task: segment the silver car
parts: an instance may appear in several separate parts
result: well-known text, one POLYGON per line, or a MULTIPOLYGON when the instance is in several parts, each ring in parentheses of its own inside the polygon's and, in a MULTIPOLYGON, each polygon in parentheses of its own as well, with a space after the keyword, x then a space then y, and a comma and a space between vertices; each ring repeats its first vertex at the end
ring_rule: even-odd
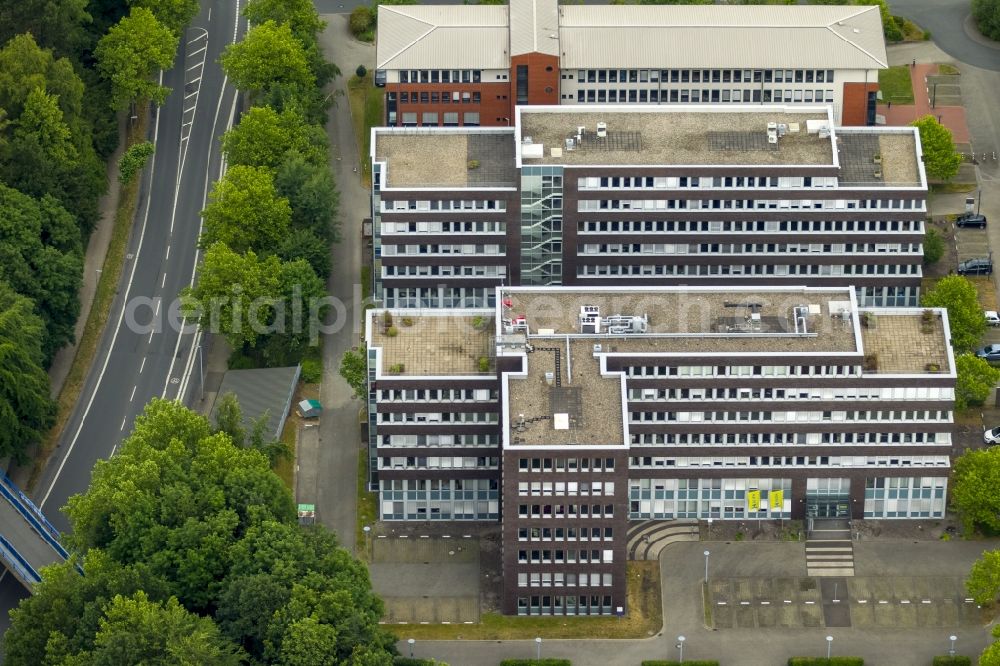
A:
POLYGON ((1000 426, 984 430, 983 440, 986 445, 992 445, 1000 443, 1000 426))

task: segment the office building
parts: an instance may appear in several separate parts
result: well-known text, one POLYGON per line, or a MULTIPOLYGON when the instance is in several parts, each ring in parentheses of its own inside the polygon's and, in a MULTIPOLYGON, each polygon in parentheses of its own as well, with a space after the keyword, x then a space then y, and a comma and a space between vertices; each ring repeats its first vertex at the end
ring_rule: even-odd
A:
POLYGON ((836 127, 830 106, 525 106, 516 108, 513 128, 374 128, 372 138, 375 299, 388 308, 491 307, 497 285, 573 286, 744 285, 854 286, 861 306, 916 306, 919 300, 927 184, 917 129, 909 127, 836 127))
POLYGON ((701 104, 831 104, 837 125, 874 125, 879 70, 888 66, 878 6, 833 6, 595 5, 558 4, 557 0, 513 0, 507 5, 379 5, 375 81, 386 88, 386 124, 393 126, 510 126, 516 105, 587 105, 612 103, 672 105, 701 104))
POLYGON ((955 377, 945 309, 862 308, 850 287, 497 287, 494 308, 372 310, 367 320, 371 484, 378 490, 380 520, 500 521, 503 533, 503 611, 510 614, 607 615, 626 609, 625 577, 628 520, 687 518, 730 520, 820 517, 861 518, 940 518, 945 514, 955 377))

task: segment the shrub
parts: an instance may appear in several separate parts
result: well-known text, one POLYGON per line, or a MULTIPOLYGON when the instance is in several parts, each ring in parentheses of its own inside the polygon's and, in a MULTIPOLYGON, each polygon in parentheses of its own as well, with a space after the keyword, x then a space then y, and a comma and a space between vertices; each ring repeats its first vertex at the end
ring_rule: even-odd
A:
POLYGON ((972 5, 972 14, 980 31, 986 36, 995 40, 1000 40, 1000 0, 973 0, 972 5))
POLYGON ((833 657, 829 659, 822 657, 791 657, 788 661, 788 666, 864 666, 864 660, 860 657, 851 657, 843 656, 841 657, 833 657))
POLYGON ((499 666, 571 666, 571 661, 564 659, 559 659, 548 658, 544 659, 510 659, 501 661, 499 666))
POLYGON ((370 34, 374 25, 375 15, 370 7, 362 5, 357 7, 351 12, 349 20, 349 29, 354 37, 369 42, 371 38, 370 34))
POLYGON ((413 326, 414 322, 413 318, 409 317, 402 317, 401 322, 402 326, 406 327, 410 327, 413 326))
POLYGON ((939 231, 932 228, 927 230, 924 240, 923 247, 924 252, 923 257, 923 263, 928 265, 935 263, 941 259, 945 250, 945 243, 939 231))
POLYGON ((396 363, 398 364, 393 364, 389 366, 389 372, 393 374, 399 374, 405 371, 405 364, 401 363, 396 363))
POLYGON ((485 330, 489 323, 489 319, 483 316, 476 315, 472 320, 472 325, 475 330, 480 331, 485 330))
POLYGON ((365 77, 367 74, 367 68, 363 65, 358 65, 355 72, 356 76, 360 79, 365 77))
POLYGON ((972 663, 970 657, 964 656, 937 656, 933 658, 932 666, 971 666, 972 663))
POLYGON ((387 337, 393 338, 397 336, 399 332, 398 328, 394 326, 390 326, 386 331, 387 337))
POLYGON ((323 365, 320 359, 307 358, 302 360, 301 365, 301 372, 300 377, 303 382, 308 383, 319 383, 322 379, 323 365))
POLYGON ((479 357, 478 362, 478 368, 479 372, 484 373, 489 372, 490 368, 490 363, 488 357, 479 357))

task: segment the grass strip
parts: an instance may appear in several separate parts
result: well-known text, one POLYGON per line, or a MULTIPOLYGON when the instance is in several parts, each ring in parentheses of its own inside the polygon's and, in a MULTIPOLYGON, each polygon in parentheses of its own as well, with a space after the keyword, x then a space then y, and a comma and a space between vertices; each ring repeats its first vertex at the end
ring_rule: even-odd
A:
POLYGON ((901 65, 887 68, 879 71, 878 80, 884 101, 899 104, 914 104, 914 98, 909 66, 901 65))
POLYGON ((358 558, 364 561, 369 561, 369 546, 365 540, 364 525, 374 525, 377 521, 377 493, 367 491, 368 475, 367 449, 363 446, 358 453, 357 478, 357 514, 355 550, 358 558))
POLYGON ((371 187, 371 167, 369 158, 370 150, 371 128, 383 125, 383 95, 381 89, 374 87, 372 80, 372 73, 368 72, 365 77, 352 76, 348 83, 349 108, 351 112, 352 122, 359 151, 358 159, 364 187, 371 187))
POLYGON ((535 638, 590 639, 648 638, 662 629, 662 607, 659 563, 655 561, 634 561, 627 564, 629 614, 621 619, 615 617, 507 616, 494 613, 483 614, 478 624, 396 624, 385 627, 402 639, 431 640, 518 640, 535 638))
MULTIPOLYGON (((138 193, 142 178, 136 178, 126 185, 119 184, 120 194, 109 244, 88 318, 69 372, 57 401, 57 413, 55 423, 41 443, 33 464, 27 485, 28 490, 34 489, 59 441, 78 400, 90 369, 93 363, 121 277, 127 245, 138 202, 138 193)), ((141 109, 136 123, 126 130, 125 149, 146 139, 149 116, 149 109, 147 105, 141 109)))

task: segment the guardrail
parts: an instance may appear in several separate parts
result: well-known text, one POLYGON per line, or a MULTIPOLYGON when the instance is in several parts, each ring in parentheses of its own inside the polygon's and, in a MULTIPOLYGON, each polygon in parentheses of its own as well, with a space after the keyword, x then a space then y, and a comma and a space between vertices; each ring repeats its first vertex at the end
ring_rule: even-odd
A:
POLYGON ((68 559, 68 553, 58 540, 55 529, 41 514, 40 510, 4 475, 0 488, 0 492, 18 511, 32 527, 46 542, 50 544, 63 559, 68 559))
POLYGON ((6 538, 0 535, 0 554, 7 563, 10 568, 25 581, 32 583, 37 583, 41 581, 41 578, 31 565, 23 558, 6 538))

